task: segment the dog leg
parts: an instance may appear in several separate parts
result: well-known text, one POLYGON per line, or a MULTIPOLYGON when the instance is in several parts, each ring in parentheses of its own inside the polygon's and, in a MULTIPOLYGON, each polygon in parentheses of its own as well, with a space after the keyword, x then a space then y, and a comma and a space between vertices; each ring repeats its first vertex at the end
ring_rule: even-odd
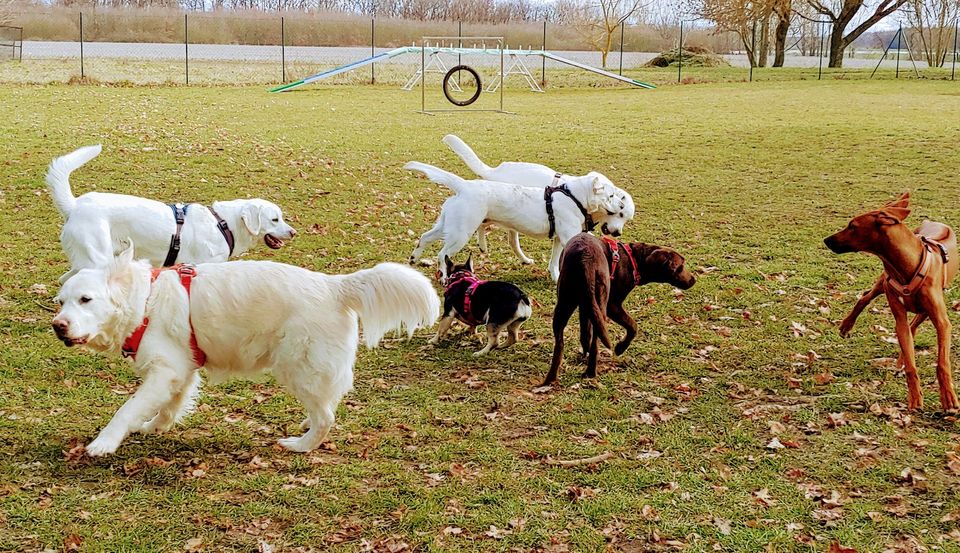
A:
POLYGON ((596 372, 599 349, 599 337, 593 332, 589 346, 589 351, 587 361, 587 367, 582 374, 582 377, 587 378, 597 378, 597 370, 596 372))
MULTIPOLYGON (((415 264, 417 260, 419 260, 425 248, 430 244, 442 238, 443 230, 443 216, 441 214, 434 226, 420 237, 415 248, 411 254, 409 261, 410 264, 415 264)), ((442 257, 440 267, 443 267, 442 257)))
POLYGON ((445 236, 443 245, 438 255, 438 266, 444 279, 448 276, 446 273, 446 258, 449 256, 452 260, 458 252, 469 242, 470 234, 453 237, 445 236))
POLYGON ((452 325, 455 318, 451 313, 450 315, 446 315, 441 319, 439 323, 437 332, 435 336, 427 342, 434 345, 438 343, 441 338, 445 335, 452 325))
POLYGON ((502 325, 488 324, 486 325, 487 337, 487 343, 484 348, 472 354, 477 357, 487 354, 490 351, 497 348, 499 335, 503 327, 502 325))
POLYGON ((871 289, 866 292, 860 297, 851 311, 841 323, 839 330, 841 337, 847 338, 857 319, 864 309, 879 295, 883 292, 884 286, 882 277, 876 281, 871 289))
POLYGON ((95 440, 86 446, 87 455, 93 457, 114 453, 125 437, 132 432, 141 428, 147 420, 157 415, 163 407, 171 402, 175 391, 184 387, 188 377, 182 371, 156 363, 146 375, 139 389, 117 412, 108 424, 101 431, 95 440))
POLYGON ((554 347, 550 369, 544 380, 543 385, 549 385, 553 383, 557 380, 560 365, 562 361, 564 344, 564 331, 573 313, 577 308, 577 304, 571 299, 563 299, 563 296, 558 294, 558 301, 553 314, 552 330, 554 335, 554 347))
POLYGON ((508 236, 512 249, 519 259, 520 258, 523 263, 529 265, 534 263, 534 260, 526 255, 520 247, 519 236, 519 232, 508 228, 508 236))
POLYGON ((626 334, 622 340, 616 344, 614 352, 617 356, 622 355, 627 349, 637 334, 637 325, 635 321, 626 311, 621 304, 616 304, 609 300, 607 308, 607 312, 611 320, 612 320, 621 326, 626 330, 626 334))
POLYGON ((193 376, 183 388, 176 392, 169 403, 163 407, 157 415, 140 428, 140 432, 147 434, 152 433, 162 433, 169 430, 193 410, 202 380, 198 371, 195 371, 193 376))
MULTIPOLYGON (((916 315, 911 323, 910 328, 912 334, 915 340, 918 331, 918 327, 927 319, 927 314, 921 313, 916 315)), ((901 351, 896 362, 896 367, 901 370, 904 366, 904 359, 902 351, 901 351)))
POLYGON ((486 254, 488 250, 487 236, 488 230, 486 225, 482 225, 477 231, 477 238, 478 248, 482 254, 486 254))
POLYGON ((908 409, 920 409, 923 403, 922 392, 916 368, 913 335, 908 322, 906 309, 897 296, 888 292, 887 296, 890 307, 896 321, 896 332, 904 362, 903 367, 906 375, 908 394, 908 409))
POLYGON ((286 449, 296 452, 306 452, 317 448, 326 438, 335 420, 335 411, 342 395, 330 387, 328 370, 312 371, 301 368, 275 371, 279 381, 300 401, 307 413, 307 417, 300 425, 301 431, 306 431, 303 435, 279 439, 278 443, 286 449))
POLYGON ((515 344, 518 340, 518 333, 519 329, 523 322, 522 320, 515 320, 509 324, 508 329, 508 336, 505 342, 503 347, 506 348, 511 346, 515 344))
POLYGON ((563 250, 563 245, 558 238, 555 237, 553 243, 551 257, 548 267, 552 279, 555 283, 559 278, 560 266, 560 257, 563 250))
POLYGON ((941 406, 946 411, 954 411, 960 408, 953 384, 950 358, 951 344, 951 323, 946 313, 944 304, 941 300, 931 318, 932 322, 936 328, 938 337, 938 351, 937 376, 941 406))
POLYGON ((590 347, 593 337, 593 327, 588 312, 581 310, 579 316, 580 329, 579 327, 580 341, 581 355, 585 358, 589 355, 590 347))

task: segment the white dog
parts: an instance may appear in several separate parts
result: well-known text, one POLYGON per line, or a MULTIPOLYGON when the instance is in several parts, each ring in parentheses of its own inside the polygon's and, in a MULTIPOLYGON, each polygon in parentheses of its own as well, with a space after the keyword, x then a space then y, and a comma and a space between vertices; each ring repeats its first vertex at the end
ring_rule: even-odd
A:
MULTIPOLYGON (((582 177, 574 177, 564 182, 571 196, 560 193, 553 194, 552 206, 555 224, 550 223, 543 189, 500 182, 480 180, 468 181, 456 175, 433 166, 417 162, 410 162, 405 165, 406 169, 422 172, 431 180, 449 187, 455 194, 444 202, 440 215, 432 228, 421 236, 410 258, 411 265, 419 259, 427 245, 440 239, 444 243, 438 255, 442 279, 446 278, 446 257, 453 258, 465 245, 482 224, 490 223, 536 237, 552 237, 553 249, 549 265, 550 274, 555 281, 559 275, 559 256, 568 241, 583 230, 587 217, 596 219, 603 214, 618 213, 625 208, 613 187, 592 173, 582 177)), ((624 219, 612 218, 605 223, 608 232, 620 234, 624 219)), ((520 249, 517 240, 515 248, 520 249)))
MULTIPOLYGON (((451 134, 445 136, 442 140, 452 151, 458 155, 471 170, 482 179, 534 187, 545 188, 555 183, 557 172, 550 168, 540 164, 523 162, 503 162, 495 168, 486 165, 467 144, 458 137, 451 134)), ((595 219, 604 233, 618 236, 624 224, 633 219, 635 212, 635 205, 631 195, 624 190, 614 186, 610 180, 601 173, 589 173, 596 176, 607 186, 616 190, 616 196, 623 201, 624 207, 615 213, 602 213, 595 219)), ((533 260, 526 256, 520 247, 518 232, 508 229, 510 243, 518 257, 525 263, 532 264, 533 260)), ((493 225, 485 223, 478 233, 478 243, 481 251, 487 252, 486 234, 493 225)), ((566 182, 577 177, 561 174, 559 181, 566 182)))
POLYGON ((184 263, 218 262, 243 253, 261 240, 272 249, 278 249, 297 232, 284 221, 280 208, 271 202, 259 199, 214 202, 211 210, 200 204, 187 204, 183 225, 179 230, 172 208, 158 201, 127 195, 93 192, 74 198, 69 181, 69 174, 101 153, 101 145, 82 148, 52 161, 46 177, 47 186, 56 206, 65 219, 59 239, 72 268, 60 278, 61 284, 80 269, 106 266, 111 262, 115 253, 121 249, 121 242, 129 237, 137 245, 136 258, 149 260, 154 266, 162 265, 170 254, 174 235, 179 232, 179 252, 173 261, 184 263), (225 229, 217 225, 222 219, 225 229))
POLYGON ((141 336, 134 346, 134 369, 143 379, 140 387, 85 449, 91 457, 113 453, 130 432, 164 432, 189 410, 199 385, 198 364, 203 364, 212 383, 234 376, 250 376, 269 370, 305 407, 309 429, 304 435, 280 440, 281 446, 294 451, 309 451, 319 446, 333 424, 338 402, 353 387, 353 368, 358 342, 358 317, 363 323, 364 343, 373 348, 389 330, 405 326, 409 335, 417 328, 434 324, 441 304, 429 280, 414 269, 391 262, 346 275, 327 275, 269 261, 241 261, 197 265, 192 280, 184 282, 176 269, 161 270, 151 285, 151 268, 146 261, 134 261, 132 244, 106 267, 80 270, 63 285, 56 299, 62 307, 52 322, 58 338, 68 346, 81 345, 99 351, 118 353, 129 347, 132 334, 141 336))

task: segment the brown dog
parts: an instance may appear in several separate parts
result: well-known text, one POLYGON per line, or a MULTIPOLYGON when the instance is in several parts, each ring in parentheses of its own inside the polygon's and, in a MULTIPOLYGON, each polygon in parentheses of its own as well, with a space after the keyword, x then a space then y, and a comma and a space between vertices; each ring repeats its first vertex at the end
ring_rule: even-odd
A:
POLYGON ((855 217, 845 229, 826 238, 824 242, 834 253, 867 252, 880 258, 884 266, 884 271, 871 289, 862 296, 840 326, 840 336, 848 336, 859 314, 878 295, 885 293, 896 322, 896 332, 901 350, 897 365, 906 371, 908 394, 908 408, 915 409, 922 407, 923 399, 915 362, 914 337, 918 326, 929 317, 936 328, 938 339, 937 377, 941 404, 944 410, 957 410, 960 406, 953 386, 950 362, 951 326, 944 297, 944 289, 957 273, 958 265, 956 236, 951 228, 941 223, 925 221, 913 232, 901 222, 909 215, 909 193, 905 193, 897 200, 881 208, 855 217), (907 320, 907 311, 918 314, 910 324, 907 320))
POLYGON ((557 378, 564 347, 563 332, 575 309, 580 309, 580 340, 583 351, 589 358, 583 377, 595 378, 599 341, 619 355, 625 351, 638 332, 636 323, 621 304, 635 287, 652 282, 667 283, 682 289, 690 289, 697 279, 685 268, 684 258, 673 249, 641 243, 624 244, 608 238, 600 239, 588 233, 581 233, 569 241, 561 254, 560 271, 557 287, 558 298, 553 317, 553 330, 555 343, 550 370, 543 385, 552 384, 557 378), (613 349, 607 331, 605 314, 627 330, 625 337, 613 349))

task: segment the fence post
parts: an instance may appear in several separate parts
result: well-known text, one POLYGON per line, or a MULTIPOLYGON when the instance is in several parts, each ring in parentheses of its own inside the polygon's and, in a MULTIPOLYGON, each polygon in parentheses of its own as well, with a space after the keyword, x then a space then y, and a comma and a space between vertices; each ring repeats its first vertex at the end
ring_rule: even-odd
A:
POLYGON ((20 43, 19 58, 18 60, 21 64, 22 62, 23 40, 23 29, 21 26, 19 36, 20 34, 20 43))
MULTIPOLYGON (((458 48, 462 48, 462 21, 458 21, 458 48)), ((457 81, 458 87, 461 83, 461 73, 463 72, 457 71, 457 81)), ((458 60, 457 65, 462 65, 462 57, 460 53, 458 53, 458 60)))
POLYGON ((188 43, 189 45, 188 36, 188 16, 185 12, 184 17, 184 35, 185 57, 185 84, 189 85, 189 58, 188 43))
POLYGON ((623 67, 623 63, 624 41, 624 33, 625 21, 621 22, 620 47, 619 73, 622 77, 623 67))
POLYGON ((681 18, 680 25, 680 29, 678 45, 678 84, 682 83, 682 55, 683 33, 683 24, 684 22, 681 18))
POLYGON ((752 27, 751 44, 751 59, 747 61, 749 61, 749 82, 752 82, 752 78, 754 65, 754 60, 756 56, 756 24, 755 20, 752 27))
POLYGON ((822 69, 824 42, 824 34, 823 30, 824 22, 819 22, 818 26, 819 30, 820 38, 820 45, 818 54, 819 54, 818 80, 821 80, 822 74, 822 69))
MULTIPOLYGON (((375 56, 375 17, 371 19, 371 57, 375 56)), ((375 84, 375 63, 371 63, 371 84, 375 84)))
POLYGON ((81 78, 85 78, 84 65, 83 37, 83 23, 82 10, 79 14, 79 24, 80 54, 81 74, 81 78))
POLYGON ((899 79, 899 73, 900 51, 903 40, 902 29, 902 24, 901 22, 898 29, 897 38, 897 42, 896 65, 896 71, 895 78, 899 79))
POLYGON ((282 81, 280 82, 286 83, 285 62, 285 27, 284 18, 285 17, 281 16, 281 54, 282 76, 282 81))
MULTIPOLYGON (((542 47, 542 51, 545 52, 546 48, 547 21, 545 19, 543 23, 542 47)), ((546 57, 542 55, 542 63, 541 84, 541 88, 545 88, 545 63, 546 57)))

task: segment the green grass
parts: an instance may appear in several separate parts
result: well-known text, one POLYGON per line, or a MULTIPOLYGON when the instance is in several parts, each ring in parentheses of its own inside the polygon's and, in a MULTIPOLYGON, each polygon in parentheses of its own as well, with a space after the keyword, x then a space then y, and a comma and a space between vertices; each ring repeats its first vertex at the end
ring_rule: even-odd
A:
POLYGON ((641 90, 567 90, 507 95, 507 107, 519 114, 418 115, 419 96, 384 87, 327 87, 272 95, 259 88, 121 88, 90 86, 0 87, 1 242, 0 249, 0 550, 65 549, 80 540, 82 551, 179 551, 201 539, 204 550, 251 550, 262 540, 280 549, 386 550, 391 546, 433 551, 551 550, 825 551, 833 541, 868 552, 908 539, 956 552, 959 476, 946 465, 958 450, 957 420, 939 412, 933 374, 935 335, 927 324, 917 340, 927 409, 907 414, 903 377, 892 368, 891 318, 882 301, 865 314, 850 340, 839 339, 835 325, 881 269, 875 258, 832 255, 820 241, 856 213, 912 189, 915 223, 925 217, 959 224, 957 157, 960 85, 948 82, 828 82, 729 83, 641 90), (603 357, 597 382, 583 382, 575 347, 568 349, 558 388, 533 394, 549 363, 554 289, 546 273, 547 242, 522 239, 536 266, 522 266, 497 234, 478 266, 481 276, 515 281, 537 301, 520 345, 478 360, 470 355, 479 345, 465 337, 427 348, 428 332, 359 352, 354 390, 341 405, 329 448, 305 456, 280 451, 275 439, 298 431, 300 405, 270 380, 206 387, 199 410, 168 435, 129 437, 116 454, 103 460, 73 459, 68 450, 93 438, 137 383, 123 360, 61 347, 49 328, 51 298, 66 264, 58 243, 59 219, 41 184, 49 159, 84 144, 104 142, 102 156, 74 175, 74 189, 130 192, 169 201, 261 196, 280 203, 301 235, 281 251, 259 248, 247 257, 278 260, 336 274, 387 260, 402 261, 432 222, 447 191, 401 169, 412 158, 467 172, 439 140, 448 131, 460 135, 488 160, 537 160, 573 174, 597 169, 634 194, 638 210, 625 238, 675 246, 698 273, 698 284, 681 296, 661 284, 638 289, 628 301, 642 332, 622 359, 603 357), (609 451, 616 456, 597 466, 558 468, 541 463, 543 458, 579 459, 609 451), (790 448, 768 449, 773 433, 790 448), (839 427, 830 423, 830 412, 843 414, 839 427), (903 479, 906 468, 926 479, 903 479))

